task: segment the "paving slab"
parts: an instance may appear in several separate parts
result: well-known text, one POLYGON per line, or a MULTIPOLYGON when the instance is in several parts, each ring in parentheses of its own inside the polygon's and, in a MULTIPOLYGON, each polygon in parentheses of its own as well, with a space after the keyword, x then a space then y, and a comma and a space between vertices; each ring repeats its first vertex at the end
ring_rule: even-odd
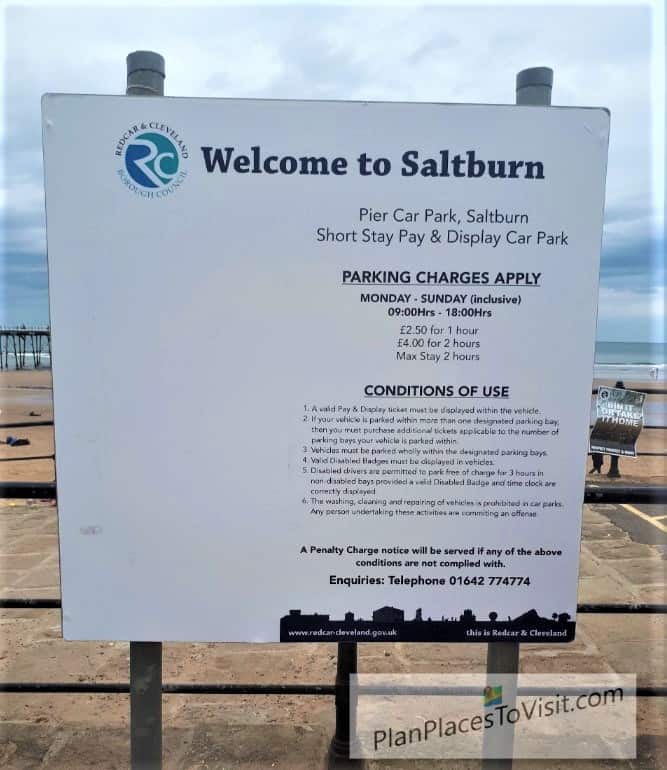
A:
POLYGON ((617 539, 625 541, 629 540, 628 534, 607 521, 603 523, 590 523, 584 522, 582 526, 582 539, 586 542, 594 542, 600 540, 610 540, 617 539))
POLYGON ((4 553, 0 554, 0 562, 6 569, 18 569, 25 573, 29 570, 49 562, 52 557, 50 556, 45 557, 43 553, 37 552, 15 552, 11 553, 4 553))
POLYGON ((613 565, 615 570, 628 580, 634 586, 654 585, 663 586, 665 582, 665 561, 661 559, 647 559, 616 559, 613 565))
POLYGON ((667 615, 647 614, 587 614, 579 613, 577 623, 577 633, 586 635, 601 642, 639 641, 650 640, 657 645, 655 655, 660 656, 662 650, 667 643, 667 615))
POLYGON ((608 504, 590 504, 583 507, 583 519, 584 523, 601 523, 608 524, 608 519, 607 512, 611 511, 616 506, 608 504))
POLYGON ((520 653, 520 672, 527 674, 550 673, 607 673, 612 670, 606 660, 600 657, 599 653, 587 655, 578 653, 570 655, 562 655, 554 651, 551 656, 520 653))
POLYGON ((0 541, 3 545, 3 551, 15 554, 22 554, 27 553, 31 554, 38 553, 43 555, 47 555, 57 554, 58 548, 58 537, 56 533, 29 534, 25 535, 25 528, 23 525, 13 540, 3 535, 0 535, 0 541))
POLYGON ((663 604, 667 603, 667 597, 664 586, 658 585, 654 586, 642 586, 637 589, 637 601, 639 602, 653 604, 663 604))
POLYGON ((589 577, 580 577, 578 603, 609 603, 630 602, 635 601, 635 593, 629 585, 623 583, 616 577, 605 574, 598 574, 597 576, 589 577))
POLYGON ((621 673, 632 673, 637 675, 637 686, 663 686, 667 685, 665 649, 664 644, 657 645, 651 638, 643 641, 634 640, 629 642, 624 641, 610 642, 599 642, 597 646, 601 657, 609 667, 609 670, 621 673))
POLYGON ((653 546, 632 542, 629 538, 626 540, 618 538, 605 541, 599 541, 587 543, 587 547, 591 553, 595 555, 598 559, 615 560, 620 559, 624 560, 631 559, 645 559, 655 561, 662 561, 661 555, 653 546))
POLYGON ((579 572, 579 579, 586 577, 592 577, 599 576, 601 571, 600 564, 597 559, 593 558, 590 551, 582 549, 580 557, 579 572))
POLYGON ((59 581, 59 573, 57 560, 44 560, 35 567, 22 573, 14 582, 14 587, 27 588, 51 588, 58 585, 59 581))

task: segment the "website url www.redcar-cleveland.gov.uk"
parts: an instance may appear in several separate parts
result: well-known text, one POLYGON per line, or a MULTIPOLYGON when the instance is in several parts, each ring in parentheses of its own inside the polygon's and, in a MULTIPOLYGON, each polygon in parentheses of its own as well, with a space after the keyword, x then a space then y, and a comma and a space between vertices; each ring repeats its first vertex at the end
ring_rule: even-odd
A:
POLYGON ((348 637, 369 638, 385 638, 390 640, 399 636, 397 628, 387 629, 344 629, 296 629, 287 631, 289 638, 329 638, 348 637))

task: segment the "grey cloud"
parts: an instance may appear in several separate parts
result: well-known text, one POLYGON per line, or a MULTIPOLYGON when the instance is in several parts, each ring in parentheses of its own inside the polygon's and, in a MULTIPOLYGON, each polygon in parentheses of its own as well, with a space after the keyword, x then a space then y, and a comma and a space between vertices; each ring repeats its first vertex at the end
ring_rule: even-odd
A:
POLYGON ((229 74, 221 72, 215 72, 206 78, 205 83, 206 88, 215 93, 228 93, 233 82, 231 77, 229 74))
POLYGON ((408 64, 416 64, 420 63, 425 59, 429 59, 438 54, 444 51, 448 51, 459 46, 460 40, 452 35, 445 33, 441 33, 434 37, 422 46, 419 47, 407 57, 408 64))
POLYGON ((606 286, 617 288, 626 288, 643 293, 652 291, 656 285, 664 284, 665 275, 664 256, 665 243, 663 238, 647 233, 635 238, 618 239, 610 243, 604 239, 601 260, 601 283, 606 286))

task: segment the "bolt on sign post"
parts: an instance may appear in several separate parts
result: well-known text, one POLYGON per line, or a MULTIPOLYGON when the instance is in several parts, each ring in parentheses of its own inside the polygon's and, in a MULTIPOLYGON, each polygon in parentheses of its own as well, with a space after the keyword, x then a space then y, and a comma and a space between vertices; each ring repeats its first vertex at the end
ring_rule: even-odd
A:
POLYGON ((44 97, 43 110, 64 630, 67 639, 262 641, 564 642, 574 639, 579 549, 609 121, 604 108, 126 97, 53 94, 44 97), (105 350, 104 365, 93 369, 83 362, 91 339, 105 350))

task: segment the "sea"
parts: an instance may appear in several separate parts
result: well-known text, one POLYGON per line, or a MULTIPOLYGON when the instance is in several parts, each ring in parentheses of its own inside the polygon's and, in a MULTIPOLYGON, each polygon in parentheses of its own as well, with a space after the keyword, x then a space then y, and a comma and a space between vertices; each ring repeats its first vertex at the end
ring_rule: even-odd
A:
MULTIPOLYGON (((604 342, 599 340, 596 344, 594 378, 612 386, 618 381, 635 384, 639 387, 645 385, 647 390, 665 388, 665 364, 667 349, 667 343, 604 342)), ((667 426, 667 402, 663 397, 650 395, 645 398, 643 409, 644 425, 650 427, 667 426)), ((595 396, 591 402, 591 424, 595 423, 595 396)))
POLYGON ((594 373, 594 378, 604 380, 622 380, 626 379, 633 382, 665 382, 665 365, 667 350, 667 343, 610 342, 598 341, 596 345, 594 373))

